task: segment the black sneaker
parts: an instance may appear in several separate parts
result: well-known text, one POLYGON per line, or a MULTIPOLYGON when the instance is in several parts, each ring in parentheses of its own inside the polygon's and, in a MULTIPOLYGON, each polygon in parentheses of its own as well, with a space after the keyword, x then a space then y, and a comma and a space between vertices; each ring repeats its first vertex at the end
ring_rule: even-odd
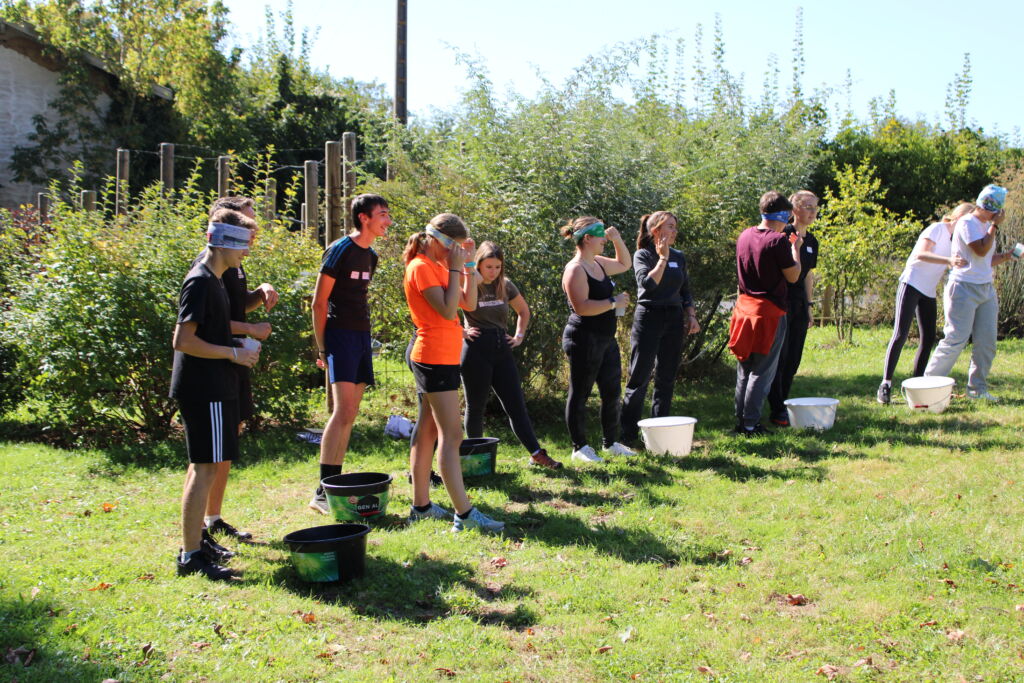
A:
POLYGON ((192 574, 202 574, 207 578, 213 580, 228 580, 232 578, 233 574, 230 569, 217 564, 208 557, 204 549, 192 554, 188 562, 184 564, 181 560, 181 555, 180 550, 177 559, 177 576, 184 576, 192 574))
POLYGON ((216 542, 207 529, 203 529, 201 542, 200 546, 201 550, 209 556, 211 560, 218 562, 225 562, 235 556, 234 552, 216 542))
POLYGON ((210 534, 222 534, 233 537, 241 541, 247 541, 252 539, 252 533, 245 531, 240 531, 232 525, 222 519, 218 519, 211 525, 207 527, 210 534))
MULTIPOLYGON (((443 479, 435 471, 431 470, 430 475, 430 487, 438 487, 443 485, 443 479)), ((407 479, 410 484, 412 484, 412 477, 411 472, 407 474, 407 479)))
POLYGON ((778 427, 785 428, 790 427, 790 422, 787 414, 782 416, 776 416, 770 418, 771 423, 778 427))
POLYGON ((877 402, 881 404, 890 404, 891 398, 891 384, 885 383, 884 382, 879 385, 876 396, 877 402))
POLYGON ((742 435, 748 437, 771 435, 773 432, 759 423, 758 423, 751 429, 743 428, 742 435))

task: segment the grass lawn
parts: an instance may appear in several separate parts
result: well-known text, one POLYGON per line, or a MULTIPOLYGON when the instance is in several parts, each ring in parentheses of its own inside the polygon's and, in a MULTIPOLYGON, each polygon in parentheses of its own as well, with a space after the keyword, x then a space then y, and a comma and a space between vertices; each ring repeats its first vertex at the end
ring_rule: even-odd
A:
MULTIPOLYGON (((376 389, 356 430, 345 471, 384 471, 396 474, 388 514, 370 533, 366 577, 340 586, 309 586, 296 579, 280 537, 290 531, 324 522, 305 507, 316 478, 316 448, 294 440, 293 430, 272 430, 243 438, 243 459, 232 475, 224 516, 256 534, 231 564, 245 575, 230 586, 173 575, 185 447, 180 442, 67 451, 27 442, 0 442, 0 647, 9 660, 0 664, 0 679, 24 681, 121 681, 488 680, 705 680, 764 681, 873 680, 897 681, 1024 680, 1024 572, 1022 568, 1024 341, 1001 341, 992 376, 992 391, 1006 399, 996 406, 957 398, 943 415, 910 412, 901 401, 882 407, 873 400, 888 330, 858 331, 856 347, 833 347, 834 331, 814 329, 793 396, 832 396, 841 399, 836 427, 825 433, 787 432, 747 441, 730 435, 732 375, 727 371, 682 386, 676 412, 699 418, 693 455, 683 459, 648 455, 552 473, 531 470, 498 414, 487 423, 502 440, 496 475, 470 480, 471 494, 482 510, 508 522, 505 536, 453 535, 442 521, 408 525, 407 444, 382 437, 384 404, 402 399, 393 386, 376 389), (29 666, 9 661, 18 647, 34 652, 29 666)), ((533 407, 543 442, 554 457, 568 462, 570 449, 555 401, 533 407)), ((907 348, 896 383, 907 373, 913 349, 907 348)), ((954 371, 961 394, 967 358, 954 371)))

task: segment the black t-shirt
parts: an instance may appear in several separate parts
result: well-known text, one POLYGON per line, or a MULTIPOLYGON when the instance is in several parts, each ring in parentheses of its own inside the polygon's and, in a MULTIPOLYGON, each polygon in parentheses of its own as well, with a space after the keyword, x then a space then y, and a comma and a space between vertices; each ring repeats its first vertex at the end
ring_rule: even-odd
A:
MULTIPOLYGON (((181 287, 177 323, 193 322, 197 324, 196 335, 208 343, 225 346, 236 346, 230 331, 230 307, 227 293, 221 279, 216 277, 205 264, 199 263, 190 270, 181 287)), ((188 401, 218 401, 238 398, 237 373, 233 371, 231 360, 198 358, 175 350, 172 373, 170 397, 188 401)))
POLYGON ((810 270, 816 267, 818 256, 818 240, 809 230, 805 235, 803 243, 800 249, 800 253, 801 271, 798 280, 794 283, 789 284, 788 289, 788 294, 790 299, 798 299, 806 303, 806 298, 805 280, 810 270))
POLYGON ((333 278, 335 282, 328 299, 327 328, 370 332, 370 319, 368 303, 368 287, 378 263, 378 256, 372 248, 364 248, 355 243, 350 237, 346 236, 329 245, 324 253, 320 272, 333 278))
MULTIPOLYGON (((227 268, 222 275, 221 279, 228 296, 230 307, 230 317, 231 321, 246 322, 248 317, 246 311, 248 298, 247 279, 244 267, 227 268)), ((205 248, 192 263, 193 268, 201 262, 208 252, 205 248)), ((246 335, 234 335, 239 338, 246 335)))

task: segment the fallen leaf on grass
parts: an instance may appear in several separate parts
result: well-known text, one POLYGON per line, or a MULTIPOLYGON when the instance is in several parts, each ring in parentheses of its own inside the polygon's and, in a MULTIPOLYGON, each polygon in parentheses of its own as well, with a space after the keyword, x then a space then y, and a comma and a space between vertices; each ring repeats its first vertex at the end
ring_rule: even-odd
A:
POLYGON ((145 574, 141 575, 136 578, 137 581, 149 581, 155 579, 154 574, 150 573, 145 574))
POLYGON ((87 517, 92 515, 92 511, 89 509, 85 509, 82 513, 82 515, 87 517))
POLYGON ((334 657, 333 653, 326 652, 322 652, 317 655, 317 658, 326 659, 330 659, 334 657))
POLYGON ((930 620, 917 624, 919 628, 938 625, 936 620, 930 620))
POLYGON ((529 637, 534 635, 535 634, 534 629, 530 628, 526 628, 525 630, 525 634, 529 637))
POLYGON ((804 657, 808 654, 806 650, 802 650, 800 651, 790 652, 780 656, 780 659, 789 660, 797 659, 804 657))
POLYGON ((78 624, 77 623, 73 623, 64 628, 63 632, 66 634, 71 632, 77 629, 78 628, 78 624))
POLYGON ((854 668, 865 666, 866 667, 874 667, 873 657, 869 656, 864 658, 858 659, 853 665, 854 668))
POLYGON ((714 623, 717 619, 716 615, 713 613, 709 612, 707 613, 703 613, 703 616, 710 622, 714 623))
POLYGON ((22 646, 17 648, 8 648, 4 658, 7 663, 29 667, 36 653, 35 649, 29 649, 22 646))
POLYGON ((211 646, 209 642, 202 641, 192 642, 191 646, 196 650, 200 651, 211 646))
POLYGON ((35 599, 36 596, 40 593, 40 589, 37 587, 33 587, 31 591, 30 590, 30 595, 31 599, 35 599))
POLYGON ((301 614, 301 619, 303 623, 307 624, 316 623, 316 617, 314 613, 310 612, 301 614))
POLYGON ((944 583, 949 587, 953 589, 957 588, 955 581, 949 578, 941 578, 940 581, 944 583))
POLYGON ((697 672, 705 674, 709 676, 717 676, 717 672, 710 667, 705 665, 697 665, 697 672))
POLYGON ((824 676, 828 680, 832 680, 842 673, 842 669, 840 667, 833 665, 822 665, 815 673, 818 675, 824 676))
POLYGON ((102 510, 104 513, 108 513, 112 511, 118 507, 117 503, 104 502, 102 505, 102 510))
POLYGON ((753 561, 752 557, 746 556, 739 560, 738 564, 742 566, 748 565, 753 562, 753 561))
POLYGON ((732 555, 732 550, 728 549, 725 549, 719 552, 714 555, 717 560, 723 560, 732 555))
POLYGON ((957 629, 951 629, 946 632, 946 636, 950 643, 954 644, 958 644, 962 642, 966 636, 966 634, 963 630, 957 629))
POLYGON ((89 591, 99 591, 106 590, 112 587, 114 585, 109 583, 104 582, 100 582, 99 584, 92 588, 86 589, 89 591))
POLYGON ((613 649, 612 646, 603 646, 596 649, 596 653, 601 654, 605 653, 613 649))
POLYGON ((630 676, 631 680, 640 680, 641 676, 641 674, 639 673, 635 673, 630 676))
POLYGON ((752 653, 748 651, 745 651, 740 654, 738 658, 742 661, 746 662, 747 661, 751 658, 752 654, 752 653))
POLYGON ((495 557, 490 560, 490 565, 500 568, 507 566, 508 563, 505 557, 495 557))
POLYGON ((786 601, 788 605, 795 606, 803 606, 808 604, 808 599, 802 594, 786 594, 786 601))
POLYGON ((434 669, 434 671, 446 677, 454 677, 457 675, 455 671, 449 668, 442 667, 438 667, 434 669))
POLYGON ((739 616, 740 620, 747 622, 751 622, 752 620, 747 614, 743 613, 742 612, 739 616))
POLYGON ((144 659, 148 658, 149 654, 153 649, 152 643, 148 643, 141 648, 144 659))

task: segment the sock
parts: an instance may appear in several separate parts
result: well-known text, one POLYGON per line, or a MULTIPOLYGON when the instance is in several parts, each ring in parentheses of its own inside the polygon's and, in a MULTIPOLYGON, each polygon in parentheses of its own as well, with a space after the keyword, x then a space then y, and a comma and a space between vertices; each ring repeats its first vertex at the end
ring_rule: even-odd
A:
POLYGON ((890 380, 883 380, 882 383, 882 385, 886 386, 891 387, 892 381, 890 380))
POLYGON ((182 564, 187 564, 190 560, 193 554, 199 552, 199 550, 190 551, 186 551, 182 550, 180 554, 180 560, 182 564))
POLYGON ((544 451, 544 449, 538 449, 538 450, 532 453, 531 452, 531 456, 536 456, 544 451))
MULTIPOLYGON (((333 465, 320 463, 319 467, 320 471, 320 481, 327 477, 336 475, 341 473, 342 469, 342 465, 333 465)), ((323 488, 319 485, 316 492, 318 495, 323 493, 323 488)))
POLYGON ((215 522, 221 519, 221 515, 207 515, 204 519, 207 528, 212 527, 215 522))
POLYGON ((469 518, 470 515, 474 508, 472 506, 464 513, 456 513, 459 518, 464 520, 469 518))
POLYGON ((421 513, 426 512, 431 508, 431 504, 429 501, 426 505, 420 506, 412 506, 414 510, 421 513))

